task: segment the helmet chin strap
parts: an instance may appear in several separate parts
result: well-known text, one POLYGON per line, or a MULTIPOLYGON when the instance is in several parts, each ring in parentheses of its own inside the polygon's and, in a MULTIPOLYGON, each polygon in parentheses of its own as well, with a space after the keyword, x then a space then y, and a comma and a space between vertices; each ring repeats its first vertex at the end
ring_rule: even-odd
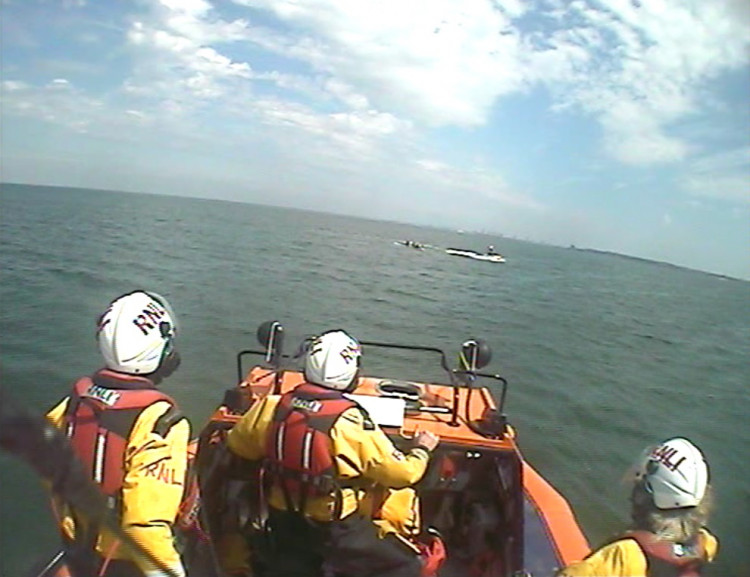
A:
POLYGON ((156 385, 160 384, 162 380, 168 377, 175 372, 181 363, 181 357, 178 351, 172 349, 163 359, 156 371, 152 373, 150 378, 156 385))
POLYGON ((358 385, 360 372, 359 369, 358 369, 353 378, 351 382, 344 390, 344 392, 350 393, 354 391, 356 389, 358 385))
POLYGON ((151 378, 154 384, 159 384, 163 379, 168 377, 177 370, 181 362, 181 358, 179 353, 174 346, 174 337, 173 326, 167 322, 161 322, 159 327, 162 337, 166 340, 164 348, 162 352, 162 357, 158 367, 152 374, 151 378))

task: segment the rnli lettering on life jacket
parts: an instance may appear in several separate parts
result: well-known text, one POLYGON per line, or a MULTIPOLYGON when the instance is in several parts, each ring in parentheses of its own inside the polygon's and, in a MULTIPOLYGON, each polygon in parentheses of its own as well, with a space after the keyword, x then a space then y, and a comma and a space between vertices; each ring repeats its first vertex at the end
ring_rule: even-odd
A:
MULTIPOLYGON (((127 387, 128 381, 120 381, 106 370, 91 377, 84 377, 75 384, 70 395, 65 420, 67 434, 76 453, 90 472, 93 480, 99 484, 104 494, 111 497, 119 497, 123 482, 125 453, 132 429, 138 417, 145 408, 159 401, 165 401, 175 408, 174 400, 154 388, 148 388, 148 381, 143 380, 143 388, 115 388, 119 385, 127 387)), ((171 483, 176 480, 171 478, 168 472, 155 471, 155 476, 171 483)))
POLYGON ((105 388, 92 383, 82 396, 90 397, 98 400, 111 407, 119 400, 121 394, 114 390, 105 388))
POLYGON ((296 409, 301 409, 313 413, 319 413, 323 406, 321 402, 316 400, 307 399, 296 397, 291 398, 291 406, 296 409))

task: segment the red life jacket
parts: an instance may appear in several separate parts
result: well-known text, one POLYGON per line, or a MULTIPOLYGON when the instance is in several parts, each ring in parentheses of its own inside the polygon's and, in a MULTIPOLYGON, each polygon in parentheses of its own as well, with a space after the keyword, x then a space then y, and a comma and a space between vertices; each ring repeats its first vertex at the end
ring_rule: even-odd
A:
POLYGON ((107 370, 103 370, 90 377, 83 377, 76 382, 70 395, 64 421, 67 434, 76 453, 91 474, 91 478, 100 485, 102 491, 108 498, 108 504, 113 509, 119 504, 124 477, 125 452, 132 429, 138 417, 144 409, 158 401, 167 401, 172 407, 155 423, 154 430, 164 436, 172 425, 183 418, 172 399, 167 395, 155 389, 153 383, 146 379, 137 377, 132 378, 107 370))
POLYGON ((330 430, 342 413, 351 408, 358 407, 356 403, 343 396, 343 392, 329 389, 313 384, 305 383, 283 395, 275 411, 266 447, 266 468, 276 478, 283 492, 288 510, 302 512, 308 497, 319 497, 335 493, 334 497, 336 501, 334 518, 338 518, 340 511, 340 497, 336 468, 331 447, 330 430))
POLYGON ((702 539, 699 535, 691 543, 681 543, 660 539, 653 533, 641 530, 626 532, 625 537, 636 541, 647 558, 649 577, 699 577, 702 566, 705 560, 705 552, 702 539))

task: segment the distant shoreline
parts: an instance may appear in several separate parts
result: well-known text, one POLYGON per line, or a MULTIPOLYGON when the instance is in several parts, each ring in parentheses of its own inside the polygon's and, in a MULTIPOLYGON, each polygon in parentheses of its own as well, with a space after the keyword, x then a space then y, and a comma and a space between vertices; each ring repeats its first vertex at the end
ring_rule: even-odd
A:
POLYGON ((714 277, 732 281, 749 282, 748 280, 724 274, 692 268, 668 262, 630 255, 607 250, 591 248, 581 248, 571 245, 569 249, 581 252, 587 252, 597 254, 608 255, 630 260, 654 264, 667 267, 692 271, 700 272, 714 277))
MULTIPOLYGON (((313 212, 325 214, 336 214, 347 217, 409 225, 424 228, 431 228, 429 225, 425 225, 389 219, 374 219, 359 215, 344 213, 333 213, 325 211, 318 211, 311 209, 272 204, 255 201, 247 201, 176 194, 100 188, 92 188, 54 184, 40 184, 21 182, 0 181, 0 185, 25 186, 43 188, 100 192, 122 194, 140 194, 232 203, 253 204, 275 208, 313 212)), ((561 244, 553 244, 540 241, 528 240, 523 240, 511 237, 504 237, 501 232, 493 233, 461 230, 457 230, 446 226, 432 228, 455 232, 459 234, 472 233, 512 240, 516 242, 526 242, 539 245, 556 246, 560 248, 596 254, 606 255, 668 267, 702 273, 719 279, 743 282, 750 282, 750 278, 747 279, 690 267, 683 265, 601 249, 578 247, 572 244, 566 247, 561 244)))

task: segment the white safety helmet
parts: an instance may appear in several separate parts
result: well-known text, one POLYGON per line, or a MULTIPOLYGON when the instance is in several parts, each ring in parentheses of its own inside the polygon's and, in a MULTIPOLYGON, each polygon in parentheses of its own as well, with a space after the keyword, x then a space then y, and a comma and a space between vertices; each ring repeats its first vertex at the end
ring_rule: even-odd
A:
POLYGON ((685 438, 671 438, 654 447, 646 450, 636 466, 636 479, 642 483, 646 491, 651 494, 655 506, 660 509, 670 509, 692 507, 699 505, 706 491, 709 476, 707 463, 701 451, 685 438))
POLYGON ((160 366, 165 358, 173 356, 173 340, 177 331, 176 318, 167 300, 156 293, 141 291, 136 291, 117 298, 112 302, 107 310, 99 319, 97 331, 98 346, 108 368, 120 372, 134 374, 149 374, 155 372, 160 366))
POLYGON ((308 382, 313 383, 329 388, 339 390, 345 390, 351 386, 357 377, 362 348, 356 340, 343 331, 337 330, 325 333, 312 340, 307 350, 305 361, 305 377, 308 382))

